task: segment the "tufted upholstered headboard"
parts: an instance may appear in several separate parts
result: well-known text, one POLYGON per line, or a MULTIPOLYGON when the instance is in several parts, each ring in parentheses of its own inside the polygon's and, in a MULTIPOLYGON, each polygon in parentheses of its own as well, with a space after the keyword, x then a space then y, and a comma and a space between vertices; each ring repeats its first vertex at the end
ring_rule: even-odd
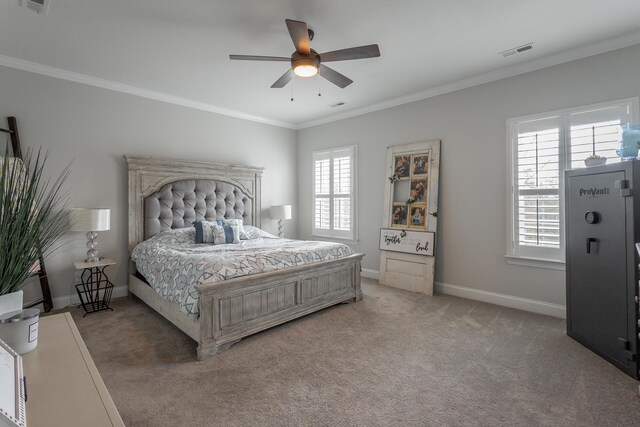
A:
POLYGON ((223 218, 232 219, 238 218, 243 220, 243 224, 253 224, 252 198, 237 186, 220 180, 189 179, 167 183, 154 193, 144 197, 144 240, 162 231, 170 229, 188 227, 196 220, 205 220, 212 221, 223 218))
POLYGON ((241 218, 245 224, 260 226, 260 185, 263 168, 151 157, 126 156, 129 174, 129 252, 142 241, 162 231, 175 228, 189 227, 195 220, 223 218, 241 218))

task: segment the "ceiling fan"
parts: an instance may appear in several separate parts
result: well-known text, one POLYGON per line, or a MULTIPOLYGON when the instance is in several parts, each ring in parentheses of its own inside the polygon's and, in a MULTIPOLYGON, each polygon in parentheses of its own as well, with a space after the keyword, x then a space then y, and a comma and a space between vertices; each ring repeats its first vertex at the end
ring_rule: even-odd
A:
POLYGON ((310 41, 313 40, 314 32, 308 28, 306 22, 286 19, 286 24, 296 50, 290 57, 242 55, 229 55, 231 60, 279 61, 290 61, 292 67, 274 83, 270 88, 283 88, 296 75, 302 77, 311 77, 318 74, 341 88, 348 86, 353 81, 342 74, 324 65, 325 62, 329 62, 376 57, 381 55, 377 44, 342 49, 320 54, 314 50, 310 48, 310 41))

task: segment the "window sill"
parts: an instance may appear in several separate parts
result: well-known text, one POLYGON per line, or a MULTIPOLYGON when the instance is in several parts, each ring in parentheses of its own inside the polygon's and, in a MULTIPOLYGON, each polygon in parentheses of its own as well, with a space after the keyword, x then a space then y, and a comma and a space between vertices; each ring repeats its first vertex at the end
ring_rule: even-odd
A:
POLYGON ((324 240, 331 240, 331 241, 335 240, 345 244, 348 244, 355 245, 359 243, 359 240, 350 238, 340 237, 328 235, 312 234, 311 236, 314 238, 318 238, 324 240))
POLYGON ((565 262, 563 261, 535 258, 515 256, 511 255, 505 255, 505 258, 508 264, 540 268, 563 271, 565 270, 565 262))

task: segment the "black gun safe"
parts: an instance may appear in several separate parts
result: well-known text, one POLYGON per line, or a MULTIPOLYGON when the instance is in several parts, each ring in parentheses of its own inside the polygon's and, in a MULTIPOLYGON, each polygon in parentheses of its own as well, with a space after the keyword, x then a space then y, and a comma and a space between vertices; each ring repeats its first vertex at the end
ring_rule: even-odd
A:
POLYGON ((566 171, 565 177, 566 277, 567 307, 567 334, 634 378, 639 379, 637 355, 639 340, 638 291, 639 285, 638 262, 640 258, 634 243, 640 243, 640 160, 566 171))

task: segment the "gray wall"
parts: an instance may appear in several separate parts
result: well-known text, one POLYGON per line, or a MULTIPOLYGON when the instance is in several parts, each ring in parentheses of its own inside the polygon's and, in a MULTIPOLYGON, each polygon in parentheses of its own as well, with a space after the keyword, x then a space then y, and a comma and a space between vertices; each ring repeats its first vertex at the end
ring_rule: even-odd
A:
MULTIPOLYGON (((506 118, 640 95, 640 81, 635 70, 640 69, 640 46, 635 46, 370 114, 299 131, 294 131, 186 108, 16 70, 0 67, 0 119, 13 114, 17 116, 24 146, 49 148, 52 154, 47 166, 52 176, 73 159, 71 178, 67 186, 73 207, 99 206, 112 208, 112 231, 100 233, 101 253, 121 262, 111 273, 117 286, 126 286, 126 247, 126 166, 122 154, 150 155, 246 164, 266 167, 263 182, 263 206, 290 203, 294 205, 294 219, 286 223, 287 236, 311 238, 311 150, 353 144, 359 145, 359 207, 360 241, 354 248, 367 254, 363 266, 371 271, 379 268, 378 234, 381 227, 386 146, 442 138, 441 178, 436 280, 445 283, 564 305, 564 272, 509 265, 504 261, 506 232, 506 150, 506 118)), ((62 240, 63 248, 48 258, 52 289, 59 305, 69 299, 75 274, 70 262, 84 257, 84 235, 72 232, 62 240)), ((274 232, 276 228, 265 209, 262 216, 264 229, 274 232)))
MULTIPOLYGON (((127 234, 127 178, 124 154, 147 155, 215 161, 265 167, 262 183, 263 205, 262 224, 267 231, 277 231, 277 224, 269 219, 268 206, 275 204, 296 204, 297 189, 295 177, 297 173, 296 131, 182 107, 7 68, 0 66, 0 127, 6 127, 6 116, 16 116, 24 148, 46 148, 52 151, 46 168, 53 177, 72 159, 71 175, 68 185, 71 207, 111 207, 111 231, 99 233, 100 253, 121 262, 110 272, 116 286, 126 286, 127 234)), ((62 241, 63 247, 46 259, 56 305, 68 303, 67 295, 76 293, 72 286, 75 274, 72 261, 86 258, 85 238, 83 233, 69 233, 62 241)), ((285 223, 285 231, 292 237, 296 229, 295 217, 285 223)), ((31 285, 24 290, 32 293, 31 285)), ((4 151, 4 138, 0 147, 4 151)))
POLYGON ((564 272, 507 264, 504 258, 506 235, 506 118, 636 96, 640 95, 640 44, 631 47, 517 76, 354 118, 302 130, 298 134, 299 188, 299 238, 311 237, 311 152, 316 149, 354 144, 359 145, 359 244, 353 248, 366 254, 363 267, 372 270, 379 270, 378 239, 382 218, 386 146, 435 139, 442 139, 439 212, 437 243, 436 280, 444 283, 563 305, 565 301, 564 272))

